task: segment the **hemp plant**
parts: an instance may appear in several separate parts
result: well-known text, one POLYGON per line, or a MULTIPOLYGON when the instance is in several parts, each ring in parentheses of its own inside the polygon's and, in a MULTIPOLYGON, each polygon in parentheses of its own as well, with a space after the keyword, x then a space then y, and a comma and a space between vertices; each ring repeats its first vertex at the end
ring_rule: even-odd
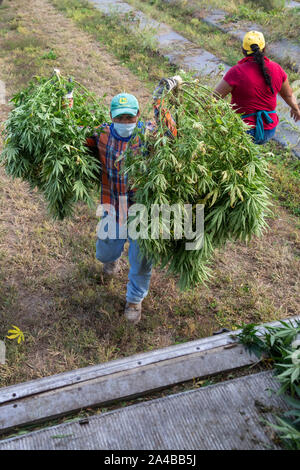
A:
POLYGON ((36 77, 28 86, 13 97, 14 108, 11 112, 5 124, 4 137, 5 146, 0 158, 0 163, 5 166, 7 174, 15 178, 21 178, 29 183, 31 188, 37 187, 44 196, 50 213, 55 218, 62 219, 73 214, 74 205, 78 200, 93 205, 91 194, 94 188, 100 181, 100 164, 89 152, 85 144, 87 136, 92 134, 94 128, 109 118, 108 109, 85 88, 77 82, 66 78, 57 71, 51 78, 36 77), (74 106, 70 107, 66 95, 73 91, 74 97, 74 106))
POLYGON ((267 226, 266 217, 270 212, 267 163, 259 157, 259 150, 245 130, 250 129, 224 99, 217 100, 209 88, 200 84, 198 80, 193 80, 189 74, 183 75, 184 81, 178 93, 168 92, 164 93, 157 122, 157 130, 155 134, 146 133, 143 128, 136 131, 144 145, 145 150, 143 158, 128 148, 123 167, 135 189, 135 202, 145 204, 150 215, 152 204, 178 204, 184 214, 184 204, 190 204, 194 207, 198 204, 204 204, 204 236, 202 249, 191 251, 185 250, 186 239, 176 239, 173 229, 174 220, 171 224, 171 239, 163 239, 163 223, 160 219, 159 237, 155 239, 150 237, 138 240, 141 250, 158 265, 162 267, 168 265, 169 272, 180 275, 180 285, 183 289, 194 286, 209 279, 210 275, 209 263, 216 248, 224 246, 228 240, 241 240, 247 242, 255 235, 259 236, 267 226), (166 110, 170 111, 177 124, 178 137, 170 137, 165 118, 166 110))
POLYGON ((255 324, 244 325, 241 332, 236 335, 240 342, 253 352, 260 358, 263 356, 268 358, 273 364, 275 377, 281 385, 276 395, 284 394, 284 399, 291 408, 280 417, 276 415, 277 424, 271 423, 267 423, 277 431, 284 445, 289 449, 293 449, 300 450, 300 320, 296 319, 294 322, 290 321, 285 322, 281 321, 279 326, 265 326, 263 333, 259 332, 255 324))

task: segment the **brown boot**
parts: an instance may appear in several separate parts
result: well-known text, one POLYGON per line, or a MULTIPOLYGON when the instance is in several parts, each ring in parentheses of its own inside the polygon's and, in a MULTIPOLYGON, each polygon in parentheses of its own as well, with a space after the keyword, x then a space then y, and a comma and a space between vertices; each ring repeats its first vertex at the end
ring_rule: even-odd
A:
POLYGON ((125 311, 124 311, 126 319, 130 322, 134 324, 136 324, 140 321, 141 317, 142 302, 138 303, 139 304, 130 303, 126 302, 125 311))

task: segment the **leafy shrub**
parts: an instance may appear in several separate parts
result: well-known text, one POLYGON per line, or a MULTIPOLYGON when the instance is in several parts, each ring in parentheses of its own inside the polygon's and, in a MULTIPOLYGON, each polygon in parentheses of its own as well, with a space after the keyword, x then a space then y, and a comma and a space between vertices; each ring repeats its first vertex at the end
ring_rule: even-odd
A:
POLYGON ((137 189, 135 201, 146 206, 150 215, 152 205, 178 204, 184 213, 184 204, 204 204, 204 235, 203 246, 200 250, 186 251, 186 241, 192 242, 197 240, 177 239, 174 233, 174 218, 171 222, 171 239, 164 239, 163 221, 159 221, 158 238, 139 239, 141 250, 158 265, 164 266, 168 265, 170 272, 180 275, 180 284, 183 289, 207 280, 209 276, 208 264, 216 247, 224 246, 227 240, 238 240, 249 241, 252 236, 261 234, 266 225, 265 218, 269 211, 269 191, 267 187, 268 177, 266 161, 259 158, 258 149, 246 132, 249 128, 227 102, 223 100, 217 101, 212 95, 212 91, 200 85, 197 80, 191 80, 187 74, 185 83, 177 96, 170 93, 164 95, 164 108, 170 109, 177 123, 178 133, 177 138, 169 138, 162 108, 159 118, 158 130, 155 135, 144 134, 143 130, 139 131, 140 138, 148 149, 148 155, 143 158, 128 150, 125 161, 125 170, 137 189))
POLYGON ((12 100, 15 106, 5 124, 4 136, 5 140, 5 146, 0 159, 9 175, 27 180, 32 188, 37 187, 43 194, 47 202, 49 211, 53 217, 61 219, 72 214, 74 205, 78 200, 93 205, 91 194, 95 185, 99 184, 99 162, 90 155, 85 144, 87 136, 92 134, 95 127, 109 118, 108 111, 100 100, 96 100, 90 93, 78 83, 76 89, 72 83, 58 73, 50 79, 37 77, 28 87, 14 96, 12 100), (74 88, 74 104, 72 110, 64 101, 63 97, 74 88))
POLYGON ((293 322, 280 322, 280 326, 276 327, 266 326, 263 334, 259 333, 255 324, 245 325, 240 333, 236 335, 240 342, 252 351, 259 357, 265 355, 272 360, 274 365, 275 375, 281 386, 277 393, 279 395, 284 393, 284 399, 291 408, 280 417, 276 416, 277 424, 269 423, 279 434, 285 447, 291 449, 300 450, 300 320, 293 322))

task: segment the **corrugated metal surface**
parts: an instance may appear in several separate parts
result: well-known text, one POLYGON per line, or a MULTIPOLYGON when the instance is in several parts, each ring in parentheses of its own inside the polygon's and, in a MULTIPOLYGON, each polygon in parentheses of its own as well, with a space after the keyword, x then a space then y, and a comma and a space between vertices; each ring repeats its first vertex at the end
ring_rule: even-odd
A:
MULTIPOLYGON (((40 422, 46 422, 54 418, 89 407, 104 406, 113 402, 133 398, 195 378, 201 378, 252 364, 258 360, 255 355, 250 353, 232 337, 239 333, 239 330, 226 333, 160 349, 138 354, 128 357, 27 382, 8 387, 0 388, 0 434, 7 433, 10 429, 40 422)), ((272 322, 258 327, 258 335, 263 334, 266 326, 280 326, 280 322, 272 322)), ((295 325, 300 317, 294 317, 286 320, 295 325)))
POLYGON ((270 430, 262 424, 261 419, 272 420, 271 412, 287 409, 284 401, 273 394, 269 396, 268 389, 278 389, 278 384, 273 378, 271 372, 262 372, 215 385, 138 404, 89 418, 88 423, 72 422, 40 430, 21 437, 0 441, 0 450, 17 449, 72 449, 145 450, 197 450, 208 449, 212 450, 231 449, 273 449, 277 448, 271 438, 270 430))

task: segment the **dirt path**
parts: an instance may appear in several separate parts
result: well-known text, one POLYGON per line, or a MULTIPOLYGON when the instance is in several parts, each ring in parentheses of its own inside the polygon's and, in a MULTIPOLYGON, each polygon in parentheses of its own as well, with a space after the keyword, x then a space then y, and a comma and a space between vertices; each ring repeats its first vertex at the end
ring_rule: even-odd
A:
MULTIPOLYGON (((61 287, 59 299, 54 296, 50 284, 57 279, 69 278, 76 269, 76 261, 72 262, 69 244, 75 250, 76 241, 72 235, 79 233, 85 241, 89 237, 89 256, 93 253, 92 245, 96 223, 92 213, 86 214, 86 208, 79 208, 79 214, 74 220, 58 224, 49 220, 43 200, 38 194, 29 190, 28 185, 20 180, 12 181, 0 168, 0 212, 0 251, 2 258, 0 277, 1 320, 0 325, 1 336, 5 335, 12 322, 36 337, 36 347, 31 344, 27 358, 25 370, 17 370, 22 355, 21 348, 12 350, 11 354, 17 364, 15 372, 8 366, 3 374, 4 380, 9 382, 11 377, 13 382, 73 367, 73 354, 68 358, 62 353, 63 358, 53 370, 50 350, 51 336, 47 340, 47 325, 58 319, 56 302, 61 303, 67 295, 67 290, 61 287), (87 228, 88 220, 92 221, 87 228), (47 252, 47 263, 44 257, 47 252)), ((37 72, 51 73, 52 67, 60 67, 62 73, 73 75, 87 87, 100 96, 107 92, 107 103, 115 93, 125 90, 135 94, 143 105, 151 94, 129 70, 121 66, 109 52, 87 34, 83 33, 61 14, 56 11, 46 0, 28 0, 25 9, 22 0, 12 0, 9 5, 8 19, 13 25, 4 38, 0 37, 0 49, 11 41, 17 41, 16 32, 20 33, 23 40, 33 35, 37 40, 37 45, 46 50, 54 49, 58 57, 56 62, 35 65, 35 60, 27 62, 22 57, 23 51, 16 49, 0 55, 0 79, 5 82, 7 99, 23 85, 37 72)), ((0 120, 4 122, 10 110, 9 105, 0 105, 0 120)))
POLYGON ((139 80, 126 68, 121 66, 113 55, 109 54, 106 48, 102 46, 86 33, 82 32, 45 0, 28 0, 24 9, 24 3, 17 0, 13 0, 9 2, 16 12, 16 17, 20 18, 23 27, 32 32, 50 49, 54 47, 60 57, 54 64, 60 66, 62 73, 73 74, 92 91, 101 96, 107 92, 107 103, 113 95, 124 89, 131 93, 135 93, 142 104, 149 98, 150 94, 139 80))
MULTIPOLYGON (((228 245, 226 251, 217 254, 214 264, 215 278, 207 289, 203 286, 183 294, 177 290, 175 280, 155 271, 152 278, 150 292, 144 304, 143 321, 135 328, 126 325, 122 314, 124 306, 128 267, 126 258, 122 258, 122 271, 118 278, 107 284, 102 283, 100 263, 96 262, 94 251, 96 220, 94 213, 80 204, 73 219, 59 224, 49 219, 43 199, 22 181, 11 181, 0 168, 0 338, 4 337, 11 324, 17 325, 25 332, 26 342, 21 345, 11 342, 7 344, 8 360, 5 366, 0 367, 0 386, 19 382, 140 352, 206 336, 223 326, 231 328, 242 322, 271 320, 297 314, 299 310, 299 264, 300 238, 296 220, 288 212, 276 205, 274 218, 270 220, 270 231, 260 240, 253 240, 249 246, 242 244, 228 245)), ((124 90, 136 94, 143 105, 151 95, 143 84, 111 55, 108 50, 58 12, 45 0, 27 0, 25 9, 23 0, 6 0, 7 8, 0 12, 6 15, 0 41, 0 79, 5 82, 9 97, 35 73, 49 74, 54 66, 59 66, 64 73, 73 75, 91 90, 100 95, 107 91, 107 102, 114 94, 124 90), (40 59, 51 48, 59 57, 54 61, 40 59), (24 49, 18 48, 25 40, 30 45, 24 49)), ((8 105, 0 105, 1 121, 5 120, 9 110, 8 105)))

